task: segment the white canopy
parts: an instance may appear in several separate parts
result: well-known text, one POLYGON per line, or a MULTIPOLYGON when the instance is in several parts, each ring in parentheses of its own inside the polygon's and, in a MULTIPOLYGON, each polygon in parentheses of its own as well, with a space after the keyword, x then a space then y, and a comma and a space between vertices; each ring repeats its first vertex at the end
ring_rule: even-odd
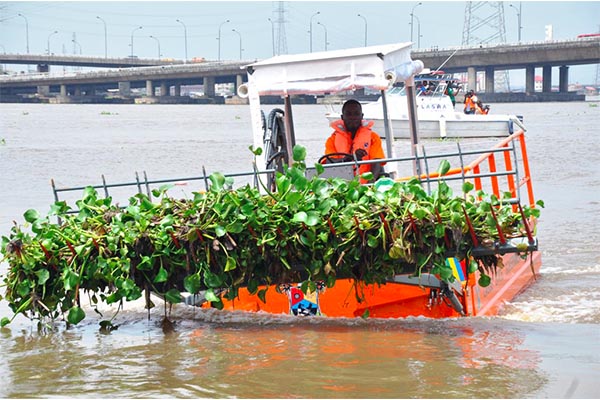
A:
POLYGON ((392 83, 398 80, 405 80, 422 70, 424 64, 420 61, 412 61, 410 55, 411 43, 398 43, 400 44, 385 45, 321 52, 293 55, 282 55, 248 65, 248 89, 262 95, 320 94, 367 88, 378 90, 384 90, 392 83))
MULTIPOLYGON (((410 54, 411 42, 303 54, 278 56, 245 66, 248 74, 248 83, 238 87, 238 94, 243 97, 249 97, 254 143, 254 148, 263 147, 263 130, 260 106, 260 96, 269 95, 283 96, 286 101, 286 117, 287 155, 292 155, 291 143, 295 143, 293 126, 291 126, 291 113, 289 95, 302 94, 311 94, 315 95, 367 88, 379 91, 383 91, 396 81, 408 81, 423 70, 423 63, 419 60, 413 61, 410 54)), ((265 166, 264 154, 255 156, 257 166, 261 171, 265 166)), ((389 151, 391 151, 391 133, 385 133, 389 151)))

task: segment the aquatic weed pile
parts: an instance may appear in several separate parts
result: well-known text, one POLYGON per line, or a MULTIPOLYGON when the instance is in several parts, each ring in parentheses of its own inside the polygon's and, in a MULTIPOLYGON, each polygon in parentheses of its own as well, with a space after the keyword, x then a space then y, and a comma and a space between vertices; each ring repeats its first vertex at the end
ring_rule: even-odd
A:
MULTIPOLYGON (((57 318, 65 313, 67 323, 76 324, 86 317, 80 306, 82 290, 89 293, 92 306, 139 299, 146 292, 146 306, 151 309, 150 291, 162 295, 168 303, 182 302, 181 292, 202 293, 215 308, 223 306, 218 293, 224 289, 224 297, 234 299, 241 286, 268 302, 268 291, 262 285, 303 281, 303 290, 314 290, 316 282, 323 281, 331 288, 338 278, 353 278, 368 283, 383 283, 394 274, 430 272, 449 282, 454 279, 445 259, 449 256, 467 257, 474 246, 473 233, 479 243, 498 239, 498 224, 506 236, 522 236, 522 219, 510 206, 482 193, 471 194, 473 187, 468 181, 462 186, 466 196, 455 196, 444 182, 429 196, 417 180, 402 183, 396 182, 386 187, 362 185, 356 180, 305 178, 304 149, 298 146, 294 150, 295 164, 276 177, 276 191, 265 194, 250 186, 231 189, 231 180, 220 174, 211 175, 210 191, 195 194, 193 199, 176 199, 167 195, 168 186, 155 190, 150 198, 142 193, 132 196, 124 209, 113 203, 111 198, 100 198, 93 188, 87 188, 82 199, 77 201, 78 213, 72 214, 65 202, 55 202, 47 217, 29 209, 24 215, 31 232, 15 225, 8 236, 2 237, 2 251, 9 267, 4 279, 5 299, 15 314, 21 313, 31 318, 57 318), (60 223, 50 222, 58 216, 60 223)), ((469 272, 481 271, 480 285, 488 285, 499 258, 495 255, 470 259, 469 272)), ((538 217, 539 209, 525 207, 526 216, 538 217)), ((443 175, 450 166, 442 161, 440 171, 443 175)), ((6 325, 12 320, 4 316, 0 325, 6 325)), ((107 327, 111 321, 101 321, 107 327)))

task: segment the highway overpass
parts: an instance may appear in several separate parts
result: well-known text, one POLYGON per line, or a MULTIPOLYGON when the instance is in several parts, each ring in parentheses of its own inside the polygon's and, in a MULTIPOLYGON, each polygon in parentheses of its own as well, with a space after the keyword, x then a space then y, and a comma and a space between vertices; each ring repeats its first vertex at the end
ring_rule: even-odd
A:
MULTIPOLYGON (((76 64, 76 56, 65 57, 52 55, 40 56, 16 56, 3 54, 0 58, 0 62, 29 63, 34 61, 43 62, 47 65, 82 65, 92 59, 99 63, 94 66, 99 67, 102 60, 108 65, 122 65, 121 67, 91 72, 62 74, 41 73, 0 76, 0 101, 9 101, 17 95, 37 93, 41 96, 55 95, 66 100, 71 96, 94 96, 98 90, 118 89, 122 97, 129 97, 131 88, 145 88, 150 97, 167 97, 172 93, 179 98, 182 85, 204 85, 206 97, 215 97, 214 84, 231 82, 237 86, 246 79, 246 73, 240 67, 257 60, 241 61, 212 61, 184 64, 179 61, 170 61, 165 65, 132 67, 132 63, 162 63, 162 60, 116 59, 112 61, 100 58, 80 57, 76 64), (155 88, 160 88, 158 95, 155 88)), ((474 89, 477 71, 484 71, 486 94, 493 94, 495 70, 526 69, 526 93, 534 93, 535 68, 543 68, 543 92, 550 93, 552 67, 559 67, 559 88, 561 93, 566 94, 568 90, 568 66, 600 63, 600 37, 572 40, 515 44, 502 44, 440 49, 416 50, 412 52, 412 58, 422 60, 427 68, 434 70, 440 68, 449 73, 467 72, 468 86, 474 89)))

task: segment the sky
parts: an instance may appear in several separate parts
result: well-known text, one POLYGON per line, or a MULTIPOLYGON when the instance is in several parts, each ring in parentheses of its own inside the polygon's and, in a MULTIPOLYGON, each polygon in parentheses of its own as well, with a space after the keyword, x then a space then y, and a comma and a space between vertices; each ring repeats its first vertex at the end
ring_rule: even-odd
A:
MULTIPOLYGON (((0 51, 8 53, 25 53, 28 39, 30 54, 45 54, 48 48, 55 54, 79 54, 103 57, 106 51, 109 57, 125 57, 133 54, 141 58, 156 58, 160 54, 161 58, 184 59, 187 40, 187 58, 200 57, 211 60, 253 60, 267 58, 278 52, 292 54, 315 51, 330 50, 364 46, 365 36, 368 45, 385 44, 411 41, 411 10, 413 14, 413 48, 441 48, 462 46, 467 1, 427 1, 416 1, 118 1, 16 1, 0 2, 0 51), (277 12, 281 6, 284 13, 277 12), (284 22, 279 24, 281 14, 284 22)), ((518 15, 521 8, 521 42, 544 41, 548 24, 552 26, 553 40, 572 39, 582 33, 600 32, 600 1, 507 1, 503 2, 485 2, 471 14, 476 18, 485 18, 494 11, 493 4, 503 4, 506 43, 518 42, 518 15)), ((591 66, 571 66, 570 81, 595 82, 597 67, 591 66)), ((500 30, 492 27, 478 31, 481 38, 489 38, 500 30)), ((6 65, 9 70, 23 67, 6 65)))

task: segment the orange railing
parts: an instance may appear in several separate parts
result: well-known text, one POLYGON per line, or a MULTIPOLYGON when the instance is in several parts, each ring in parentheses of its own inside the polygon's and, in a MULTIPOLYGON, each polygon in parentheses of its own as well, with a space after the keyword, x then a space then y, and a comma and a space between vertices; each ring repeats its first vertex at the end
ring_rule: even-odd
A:
MULTIPOLYGON (((472 180, 476 191, 482 190, 491 192, 500 199, 504 198, 503 194, 507 192, 511 194, 511 199, 516 203, 520 202, 520 189, 525 188, 527 201, 532 208, 535 204, 524 132, 521 130, 503 139, 488 149, 480 149, 472 151, 463 151, 457 142, 458 151, 418 156, 417 159, 426 163, 426 167, 434 159, 438 159, 455 157, 460 160, 461 166, 449 170, 443 177, 437 172, 427 172, 417 176, 421 181, 428 184, 434 181, 462 180, 463 181, 472 180), (477 157, 466 165, 462 165, 464 157, 469 155, 477 157)), ((413 176, 408 176, 397 179, 403 181, 413 178, 413 176)))

